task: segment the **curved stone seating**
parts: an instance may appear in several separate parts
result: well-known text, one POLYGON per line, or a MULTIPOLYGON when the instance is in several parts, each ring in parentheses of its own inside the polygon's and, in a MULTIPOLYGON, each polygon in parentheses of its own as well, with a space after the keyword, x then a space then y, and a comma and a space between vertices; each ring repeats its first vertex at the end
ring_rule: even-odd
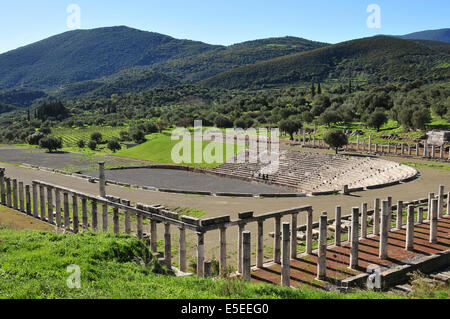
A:
MULTIPOLYGON (((296 191, 305 192, 317 192, 340 191, 345 184, 352 188, 363 188, 397 182, 416 176, 418 172, 413 168, 396 163, 380 159, 367 157, 352 157, 348 156, 290 151, 280 151, 278 171, 274 174, 271 167, 267 168, 267 164, 259 162, 234 163, 239 155, 211 171, 230 176, 268 183, 290 188, 296 191), (269 174, 268 180, 264 180, 259 176, 263 174, 269 174)), ((249 158, 248 150, 244 150, 246 157, 249 158)))

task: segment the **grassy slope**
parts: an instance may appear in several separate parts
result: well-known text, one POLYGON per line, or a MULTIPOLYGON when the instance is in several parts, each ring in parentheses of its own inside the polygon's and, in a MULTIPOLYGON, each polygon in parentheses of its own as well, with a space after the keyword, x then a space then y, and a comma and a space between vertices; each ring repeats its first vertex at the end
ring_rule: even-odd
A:
POLYGON ((215 280, 192 277, 178 278, 160 274, 164 271, 154 260, 146 246, 138 240, 129 236, 116 236, 109 234, 96 235, 88 233, 75 236, 32 231, 17 231, 0 229, 0 272, 2 279, 0 283, 0 298, 156 298, 160 299, 191 298, 395 298, 395 296, 380 293, 362 292, 347 294, 331 293, 313 290, 288 289, 266 284, 244 284, 237 280, 215 280), (68 277, 67 266, 72 264, 78 265, 81 270, 81 289, 69 289, 65 283, 68 277))
MULTIPOLYGON (((159 163, 176 164, 172 158, 171 153, 174 146, 181 141, 175 140, 171 140, 171 137, 169 133, 164 133, 160 134, 153 134, 148 136, 148 141, 138 146, 128 149, 124 149, 114 154, 117 156, 126 157, 135 159, 146 160, 159 163)), ((201 163, 194 163, 194 143, 192 140, 191 145, 191 166, 213 168, 218 166, 227 160, 225 152, 225 144, 210 142, 203 142, 203 151, 207 145, 211 144, 211 146, 217 146, 221 145, 224 149, 222 162, 209 164, 204 161, 201 163)), ((235 151, 233 155, 238 154, 236 153, 242 149, 235 146, 235 151)))

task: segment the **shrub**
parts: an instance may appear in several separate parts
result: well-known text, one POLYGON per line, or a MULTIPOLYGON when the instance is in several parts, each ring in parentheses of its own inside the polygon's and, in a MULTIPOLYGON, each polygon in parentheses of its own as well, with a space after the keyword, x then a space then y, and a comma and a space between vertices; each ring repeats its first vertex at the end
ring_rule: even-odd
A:
POLYGON ((146 141, 145 134, 142 130, 133 130, 130 134, 133 141, 139 144, 144 143, 146 141))
POLYGON ((94 141, 98 144, 100 144, 101 143, 103 138, 102 134, 98 132, 95 132, 91 134, 91 140, 94 141))
POLYGON ((121 146, 118 140, 116 139, 112 139, 108 141, 107 145, 108 149, 109 149, 114 153, 118 150, 122 149, 121 148, 121 146))
POLYGON ((42 148, 48 149, 49 152, 52 152, 57 150, 58 149, 62 148, 62 143, 61 139, 54 137, 50 136, 52 137, 45 137, 41 139, 40 138, 39 145, 42 148))
POLYGON ((79 148, 84 148, 85 147, 85 143, 84 140, 78 140, 77 145, 79 148))
POLYGON ((97 142, 93 140, 90 140, 88 144, 89 149, 94 150, 92 151, 96 150, 97 146, 97 142))

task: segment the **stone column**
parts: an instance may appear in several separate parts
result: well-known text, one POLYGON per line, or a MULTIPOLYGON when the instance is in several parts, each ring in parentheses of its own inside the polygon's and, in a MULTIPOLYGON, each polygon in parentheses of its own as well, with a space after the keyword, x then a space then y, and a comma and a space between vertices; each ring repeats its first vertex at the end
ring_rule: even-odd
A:
POLYGON ((94 198, 92 201, 91 199, 91 204, 92 222, 92 230, 93 232, 97 232, 98 230, 98 215, 97 211, 98 205, 97 207, 97 202, 94 198))
POLYGON ((113 230, 114 234, 118 235, 120 231, 119 218, 119 209, 117 207, 113 207, 113 230))
POLYGON ((225 275, 227 271, 227 248, 226 231, 226 227, 223 226, 219 228, 220 234, 220 248, 219 255, 220 269, 220 273, 221 275, 225 275))
POLYGON ((40 194, 40 217, 42 221, 46 221, 46 212, 45 193, 45 189, 43 185, 41 185, 39 186, 40 194))
POLYGON ((443 143, 440 147, 440 153, 439 158, 442 159, 444 158, 444 146, 443 143))
POLYGON ((335 245, 337 246, 341 246, 341 206, 336 206, 335 217, 335 245))
POLYGON ((76 235, 79 231, 79 227, 78 208, 78 199, 77 195, 72 195, 72 206, 73 224, 73 230, 76 235))
POLYGON ((291 255, 291 258, 294 259, 297 257, 297 213, 293 213, 291 217, 291 247, 290 251, 291 255))
POLYGON ((311 209, 309 209, 307 213, 307 219, 306 238, 306 252, 307 254, 311 254, 312 252, 312 240, 313 240, 312 236, 313 216, 313 210, 311 209))
POLYGON ((363 203, 362 205, 361 216, 361 238, 363 239, 367 238, 367 209, 368 205, 367 203, 363 203))
POLYGON ((396 228, 397 230, 401 230, 402 228, 403 220, 403 213, 402 215, 403 209, 403 201, 399 200, 397 203, 397 211, 396 224, 396 228))
POLYGON ((204 275, 204 233, 202 232, 198 232, 197 235, 197 276, 199 277, 203 277, 204 275))
POLYGON ((392 228, 392 213, 393 215, 392 206, 392 197, 390 196, 387 198, 388 202, 388 209, 389 213, 388 220, 388 232, 391 232, 392 228))
POLYGON ((70 219, 69 204, 69 200, 68 193, 64 192, 63 195, 64 214, 64 228, 67 230, 71 229, 70 228, 70 219))
POLYGON ((418 224, 419 224, 423 223, 424 219, 424 212, 423 207, 419 207, 418 210, 418 222, 417 220, 418 224))
POLYGON ((440 185, 439 188, 438 206, 438 218, 443 218, 444 202, 444 185, 440 185))
MULTIPOLYGON (((139 214, 136 215, 137 229, 137 233, 136 231, 137 237, 141 240, 143 240, 143 215, 139 214)), ((157 250, 153 251, 156 252, 156 251, 157 250)))
POLYGON ((431 152, 431 158, 435 158, 435 145, 432 145, 431 152))
POLYGON ((388 217, 389 213, 389 202, 385 199, 382 203, 381 224, 380 244, 379 247, 379 258, 382 259, 387 259, 388 255, 388 235, 389 229, 388 225, 389 219, 388 217))
POLYGON ((276 215, 275 219, 274 236, 274 263, 281 263, 281 217, 276 215))
POLYGON ((48 222, 52 224, 53 224, 53 211, 54 213, 53 204, 53 188, 51 187, 47 187, 47 208, 48 222))
POLYGON ((151 219, 150 222, 150 230, 151 228, 150 239, 151 241, 150 248, 152 252, 157 252, 157 224, 156 220, 151 219))
POLYGON ((357 151, 359 151, 360 147, 360 135, 357 135, 357 139, 356 146, 357 151))
POLYGON ((435 197, 435 194, 433 193, 429 193, 428 198, 428 207, 427 216, 427 220, 430 220, 431 212, 431 207, 432 201, 435 197))
POLYGON ((16 210, 18 210, 18 186, 17 179, 13 179, 12 181, 13 197, 13 208, 16 210))
POLYGON ((373 234, 379 236, 380 234, 380 199, 378 198, 377 197, 374 201, 374 206, 373 225, 373 234))
MULTIPOLYGON (((125 211, 124 214, 125 218, 124 219, 125 233, 127 234, 131 234, 131 212, 127 211, 125 211)), ((128 200, 122 200, 122 203, 127 206, 129 207, 131 206, 131 202, 128 200)))
POLYGON ((290 224, 288 223, 283 223, 282 228, 282 243, 283 241, 282 248, 282 263, 281 268, 282 266, 281 275, 281 282, 282 286, 286 286, 289 287, 290 285, 290 224))
POLYGON ((368 150, 370 154, 372 150, 372 136, 371 135, 369 136, 368 149, 368 150))
POLYGON ((450 216, 450 192, 448 193, 447 194, 447 198, 446 211, 446 215, 449 216, 450 216))
POLYGON ((0 168, 0 185, 1 203, 2 205, 6 205, 6 195, 5 182, 5 178, 4 176, 5 170, 4 168, 0 168))
POLYGON ((12 207, 12 191, 11 182, 10 178, 5 178, 6 188, 7 205, 8 207, 12 207))
POLYGON ((166 267, 168 267, 168 269, 171 269, 171 241, 170 224, 168 223, 164 223, 164 230, 165 228, 164 237, 165 246, 164 251, 164 255, 166 267))
POLYGON ((410 144, 408 144, 408 155, 411 156, 412 154, 412 149, 410 144))
POLYGON ((103 203, 102 206, 102 230, 103 232, 107 232, 108 230, 108 208, 107 204, 103 203))
POLYGON ((418 142, 416 145, 416 150, 415 150, 417 158, 419 155, 420 145, 418 142))
POLYGON ((32 215, 31 200, 30 185, 25 185, 25 189, 26 207, 26 211, 27 215, 32 215))
POLYGON ((303 145, 307 144, 306 143, 306 134, 304 128, 303 130, 303 145))
POLYGON ((87 232, 89 231, 88 220, 87 200, 87 198, 83 197, 82 197, 81 201, 82 205, 82 222, 83 232, 87 232))
POLYGON ((387 150, 388 155, 390 155, 391 151, 391 147, 390 143, 388 143, 387 150))
POLYGON ((19 182, 19 208, 21 212, 25 212, 25 208, 24 191, 24 186, 23 182, 19 182))
POLYGON ((350 259, 350 263, 349 268, 355 269, 357 267, 358 263, 358 254, 359 224, 359 209, 358 207, 354 207, 353 209, 352 207, 352 217, 351 238, 350 259))
POLYGON ((57 227, 60 228, 62 227, 61 218, 61 200, 60 191, 57 189, 55 189, 55 201, 56 223, 57 227))
POLYGON ((105 164, 104 162, 100 162, 98 163, 99 167, 99 195, 104 198, 106 195, 106 187, 105 168, 105 164))
POLYGON ((428 145, 426 141, 424 144, 424 150, 423 155, 424 157, 428 157, 428 145))
POLYGON ((242 273, 242 263, 243 245, 243 235, 242 235, 245 230, 245 223, 240 223, 238 226, 238 245, 237 249, 238 255, 238 273, 242 273))
POLYGON ((432 243, 437 243, 437 232, 438 212, 438 201, 437 199, 433 199, 431 205, 431 209, 430 228, 430 233, 429 242, 432 243))
POLYGON ((402 142, 401 147, 401 155, 404 155, 405 149, 404 150, 404 145, 402 142))
POLYGON ((257 225, 258 223, 257 240, 257 268, 263 268, 264 260, 264 246, 263 241, 264 243, 263 232, 263 220, 258 220, 257 225))
POLYGON ((37 184, 34 182, 32 182, 32 186, 33 204, 33 216, 36 218, 38 218, 39 214, 38 213, 38 199, 37 184))
POLYGON ((248 231, 243 231, 242 234, 242 241, 243 245, 242 250, 243 248, 242 257, 242 277, 243 281, 249 282, 251 278, 251 266, 250 262, 251 256, 251 233, 248 231))
MULTIPOLYGON (((187 271, 187 267, 186 242, 186 229, 183 227, 179 227, 179 258, 180 270, 181 272, 185 272, 187 271)), ((221 263, 221 267, 222 269, 222 265, 221 263)))
POLYGON ((323 212, 320 218, 319 227, 318 259, 317 268, 317 279, 320 280, 325 280, 326 278, 326 260, 327 238, 327 213, 323 212))
POLYGON ((414 206, 410 205, 408 207, 407 220, 406 239, 406 244, 405 249, 409 251, 415 250, 414 249, 414 210, 415 212, 414 206))

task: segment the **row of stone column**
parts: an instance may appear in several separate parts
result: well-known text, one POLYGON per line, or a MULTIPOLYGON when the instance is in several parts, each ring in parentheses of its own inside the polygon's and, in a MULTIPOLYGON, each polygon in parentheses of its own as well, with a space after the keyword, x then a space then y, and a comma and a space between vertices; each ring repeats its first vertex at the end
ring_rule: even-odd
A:
MULTIPOLYGON (((389 143, 386 145, 381 145, 376 143, 372 143, 372 139, 370 135, 368 143, 364 141, 361 142, 358 134, 356 143, 351 143, 345 148, 359 151, 359 150, 378 153, 392 154, 399 155, 406 155, 420 157, 418 156, 433 158, 445 159, 445 149, 443 145, 438 146, 432 145, 430 146, 425 142, 422 148, 418 142, 414 145, 408 144, 393 144, 389 143), (437 155, 437 149, 439 149, 439 155, 437 155)), ((450 149, 447 154, 447 159, 450 159, 450 149)))

